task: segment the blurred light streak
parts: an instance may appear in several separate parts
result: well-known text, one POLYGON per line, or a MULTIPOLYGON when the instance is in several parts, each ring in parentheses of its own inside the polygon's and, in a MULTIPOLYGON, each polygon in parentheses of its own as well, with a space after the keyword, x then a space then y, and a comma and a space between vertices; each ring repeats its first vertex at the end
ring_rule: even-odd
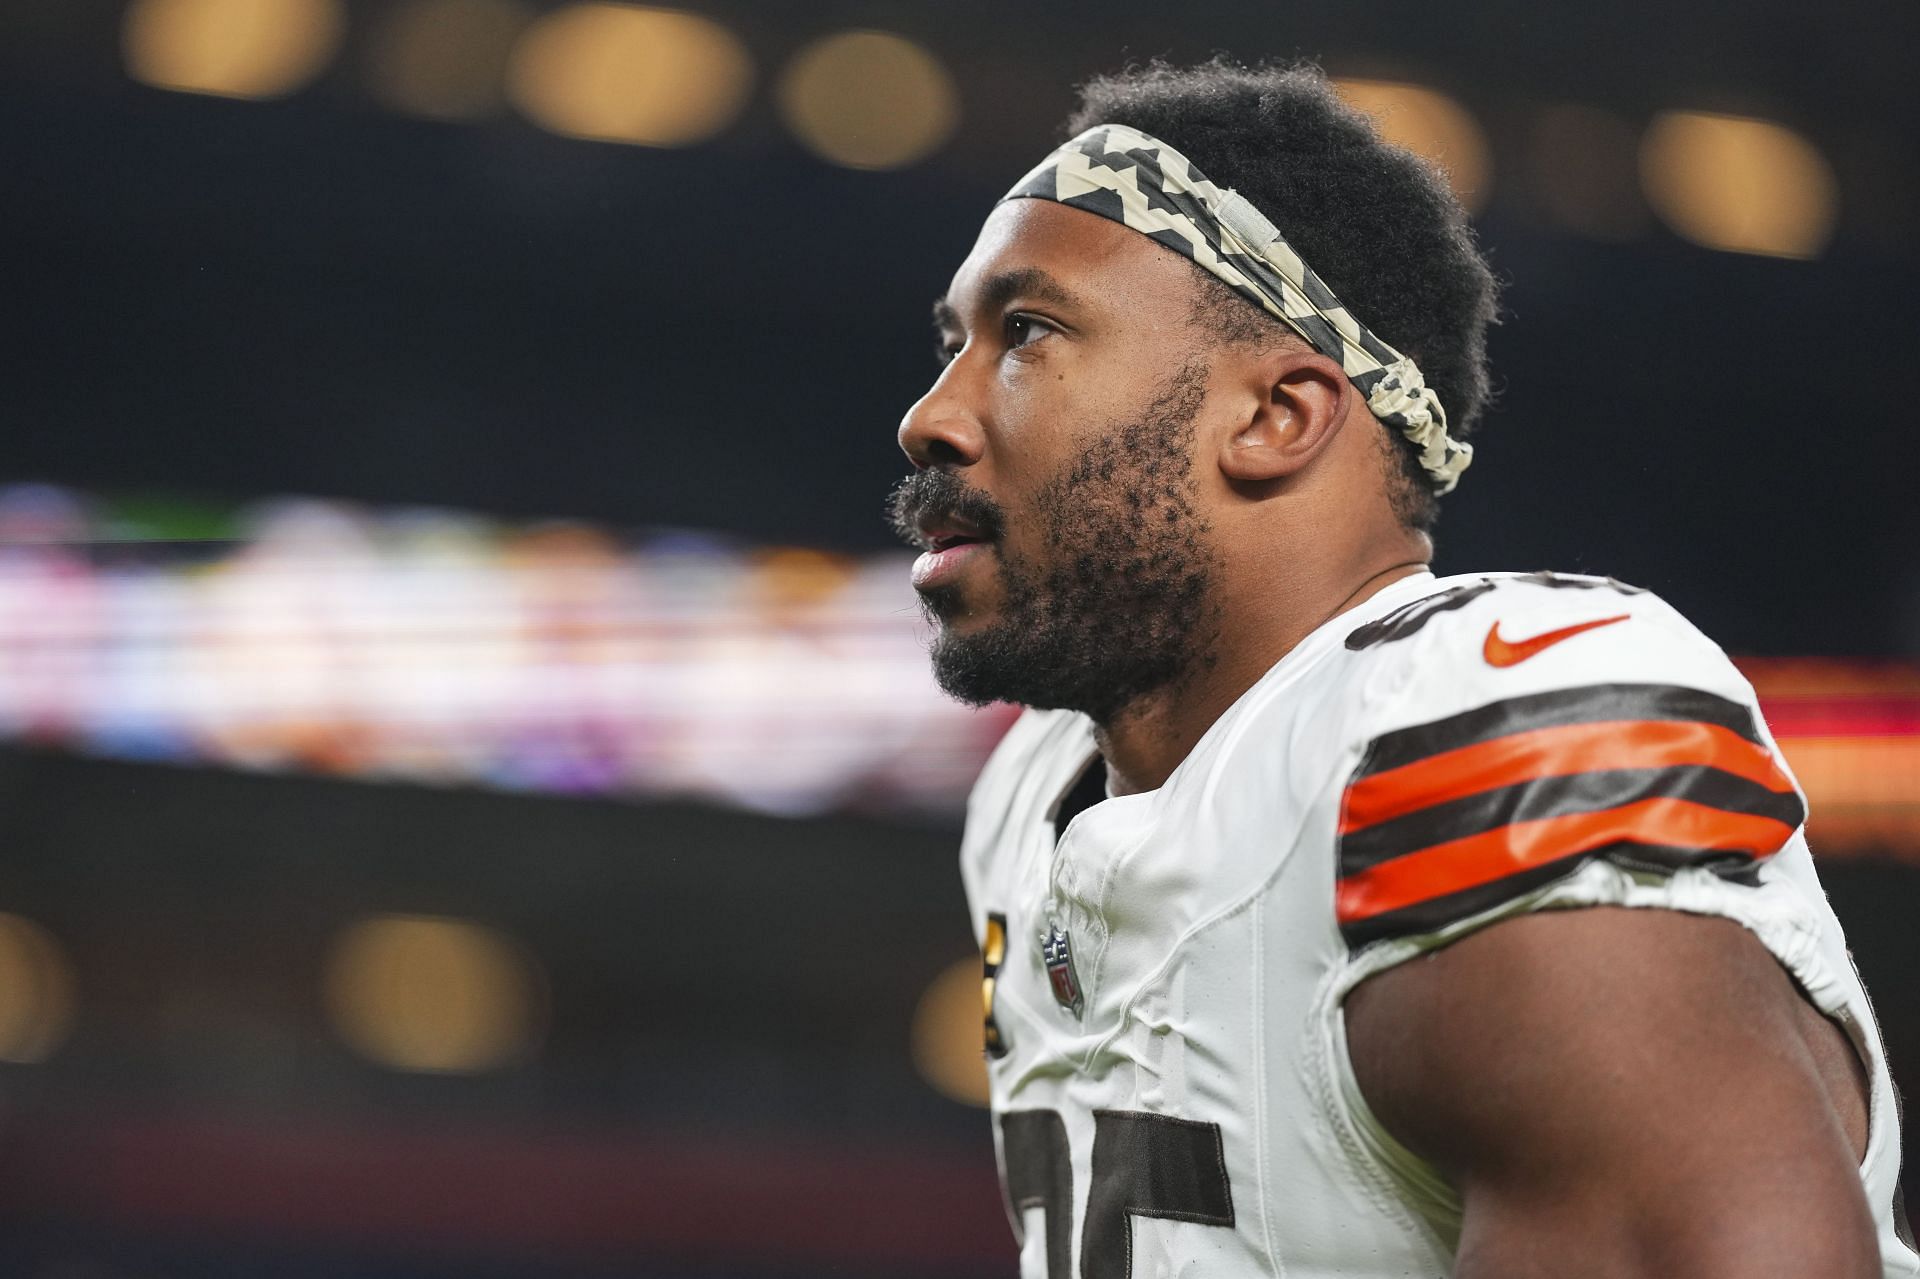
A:
POLYGON ((376 32, 368 53, 369 90, 385 105, 408 114, 448 121, 483 119, 493 115, 504 105, 504 79, 514 42, 533 14, 518 0, 412 0, 387 14, 376 32))
POLYGON ((728 126, 745 106, 754 72, 746 49, 729 30, 705 18, 678 10, 604 3, 572 4, 539 18, 521 37, 510 58, 508 92, 517 106, 539 125, 556 133, 584 139, 661 147, 681 146, 703 141, 728 126))
POLYGON ((133 0, 123 19, 122 46, 126 69, 133 78, 158 88, 243 99, 265 99, 288 95, 309 83, 323 70, 339 46, 345 19, 339 0, 133 0))
POLYGON ((436 917, 395 915, 365 920, 348 928, 336 942, 324 977, 326 1005, 338 1032, 361 1056, 402 1072, 473 1073, 509 1066, 524 1058, 536 1044, 544 987, 531 959, 504 934, 471 922, 436 917))
POLYGON ((33 1063, 47 1059, 67 1037, 75 1013, 75 986, 69 962, 57 940, 41 925, 15 914, 0 914, 0 1062, 33 1063))
POLYGON ((1636 171, 1638 138, 1629 123, 1608 112, 1579 104, 1560 104, 1548 108, 1533 120, 1528 140, 1532 185, 1545 213, 1560 226, 1593 239, 1617 241, 1630 240, 1645 231, 1649 216, 1639 193, 1636 171))
POLYGON ((983 973, 980 959, 976 956, 954 962, 931 983, 918 1003, 910 1031, 912 1058, 923 1079, 944 1097, 981 1108, 988 1104, 988 1082, 984 1053, 984 1028, 983 973))
POLYGON ((1678 235, 1705 247, 1725 251, 1795 259, 1815 258, 1826 247, 1837 217, 1837 186, 1831 167, 1813 144, 1785 126, 1762 119, 1697 112, 1665 112, 1654 119, 1639 149, 1641 179, 1651 206, 1678 235))
POLYGON ((875 30, 854 30, 825 37, 797 53, 781 75, 777 97, 785 123, 807 148, 831 163, 857 169, 882 170, 907 166, 937 151, 952 136, 960 117, 957 89, 945 68, 929 50, 899 35, 875 30))
POLYGON ((1808 837, 1816 855, 1894 849, 1920 858, 1920 669, 1891 663, 1860 663, 1814 659, 1754 659, 1740 663, 1759 694, 1771 730, 1809 800, 1808 837))
POLYGON ((109 755, 572 793, 702 796, 767 812, 948 811, 1013 712, 962 708, 938 692, 927 668, 924 624, 907 578, 909 552, 855 559, 799 548, 734 548, 685 535, 658 535, 637 546, 581 523, 503 526, 456 513, 412 510, 378 514, 345 504, 286 499, 188 523, 232 531, 238 540, 213 550, 90 544, 88 534, 128 532, 127 503, 103 502, 96 513, 57 489, 0 489, 0 549, 0 735, 109 755))
MULTIPOLYGON (((908 579, 911 552, 849 557, 806 548, 738 546, 685 531, 628 538, 576 521, 513 526, 445 510, 374 511, 343 503, 287 498, 228 512, 169 507, 169 527, 224 530, 233 542, 191 546, 92 541, 137 530, 142 503, 87 498, 45 485, 0 486, 0 737, 112 756, 575 794, 693 796, 778 815, 855 811, 956 815, 983 760, 1016 713, 1011 707, 965 708, 940 693, 927 667, 927 629, 908 579)), ((1920 858, 1920 668, 1895 663, 1745 661, 1787 757, 1810 794, 1815 852, 1834 856, 1896 847, 1920 858)))
POLYGON ((1341 97, 1352 107, 1371 118, 1383 138, 1409 150, 1443 169, 1455 194, 1470 213, 1483 209, 1493 184, 1491 154, 1485 135, 1471 113, 1453 98, 1426 87, 1402 82, 1340 77, 1333 82, 1341 97))

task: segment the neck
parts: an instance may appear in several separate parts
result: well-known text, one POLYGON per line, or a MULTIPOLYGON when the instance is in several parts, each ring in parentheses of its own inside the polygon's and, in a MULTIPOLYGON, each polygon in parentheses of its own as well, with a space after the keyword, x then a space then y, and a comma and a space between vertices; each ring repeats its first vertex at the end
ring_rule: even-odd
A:
POLYGON ((1209 646, 1212 656, 1185 671, 1180 679, 1129 704, 1096 728, 1096 738, 1108 769, 1110 790, 1117 795, 1157 789, 1187 756, 1212 724, 1276 663, 1322 624, 1398 581, 1427 569, 1426 556, 1401 547, 1394 562, 1367 564, 1316 589, 1265 592, 1265 598, 1278 601, 1275 607, 1232 610, 1239 624, 1224 623, 1209 646))

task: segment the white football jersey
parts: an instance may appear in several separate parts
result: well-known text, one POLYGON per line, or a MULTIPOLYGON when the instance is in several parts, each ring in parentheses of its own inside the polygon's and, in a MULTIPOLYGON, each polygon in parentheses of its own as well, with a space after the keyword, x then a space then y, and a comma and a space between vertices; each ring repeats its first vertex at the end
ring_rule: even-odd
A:
POLYGON ((996 1144, 1025 1279, 1287 1276, 1294 1279, 1432 1278, 1449 1272, 1460 1221, 1459 1201, 1439 1173, 1398 1144, 1370 1114, 1347 1062, 1341 1001, 1360 980, 1494 921, 1528 911, 1602 904, 1723 915, 1748 927, 1851 1039, 1871 1071, 1870 1143, 1861 1169, 1888 1276, 1920 1276, 1895 1200, 1899 1155, 1896 1102, 1873 1015, 1808 855, 1802 798, 1761 718, 1751 688, 1716 646, 1656 596, 1600 578, 1534 575, 1419 576, 1397 583, 1313 632, 1232 705, 1158 790, 1097 801, 1055 832, 1056 811, 1098 755, 1090 722, 1076 712, 1028 712, 1011 728, 973 790, 961 859, 985 966, 989 1063, 996 1144))

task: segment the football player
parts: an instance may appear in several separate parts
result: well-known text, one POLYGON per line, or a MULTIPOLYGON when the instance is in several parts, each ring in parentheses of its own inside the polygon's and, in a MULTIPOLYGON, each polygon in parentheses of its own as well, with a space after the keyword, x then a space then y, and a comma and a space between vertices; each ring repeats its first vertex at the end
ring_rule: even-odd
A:
POLYGON ((895 494, 895 522, 924 548, 912 578, 934 623, 936 675, 956 697, 1027 705, 974 789, 961 862, 982 951, 995 1138, 1025 1279, 1173 1276, 1837 1279, 1920 1274, 1899 1205, 1896 1102, 1873 1015, 1808 855, 1803 798, 1742 677, 1713 643, 1654 595, 1604 578, 1494 573, 1437 579, 1428 570, 1436 506, 1472 460, 1465 437, 1488 398, 1483 343, 1495 289, 1460 208, 1435 170, 1379 138, 1313 68, 1247 69, 1222 61, 1197 68, 1148 67, 1091 83, 1061 145, 994 207, 935 313, 945 369, 898 429, 915 471, 895 494))

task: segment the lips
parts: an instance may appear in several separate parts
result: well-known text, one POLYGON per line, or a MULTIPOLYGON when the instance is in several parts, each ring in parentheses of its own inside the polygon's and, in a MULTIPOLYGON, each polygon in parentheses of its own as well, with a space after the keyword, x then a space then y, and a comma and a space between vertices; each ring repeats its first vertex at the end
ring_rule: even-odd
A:
POLYGON ((947 468, 929 467, 918 470, 897 485, 891 500, 891 523, 896 533, 922 550, 911 573, 914 586, 926 591, 955 580, 967 564, 993 553, 1004 531, 1002 513, 993 499, 947 468))
POLYGON ((944 551, 960 545, 983 542, 987 540, 981 531, 970 523, 950 515, 924 517, 916 525, 921 544, 932 552, 944 551))
POLYGON ((978 558, 990 548, 990 540, 977 525, 949 511, 924 513, 914 521, 914 529, 925 553, 917 558, 911 572, 911 584, 919 590, 933 589, 953 580, 971 560, 978 558))
POLYGON ((948 540, 945 546, 935 539, 931 548, 916 559, 911 572, 912 585, 918 590, 926 590, 945 584, 959 574, 967 563, 990 552, 990 545, 983 541, 971 539, 948 540))

